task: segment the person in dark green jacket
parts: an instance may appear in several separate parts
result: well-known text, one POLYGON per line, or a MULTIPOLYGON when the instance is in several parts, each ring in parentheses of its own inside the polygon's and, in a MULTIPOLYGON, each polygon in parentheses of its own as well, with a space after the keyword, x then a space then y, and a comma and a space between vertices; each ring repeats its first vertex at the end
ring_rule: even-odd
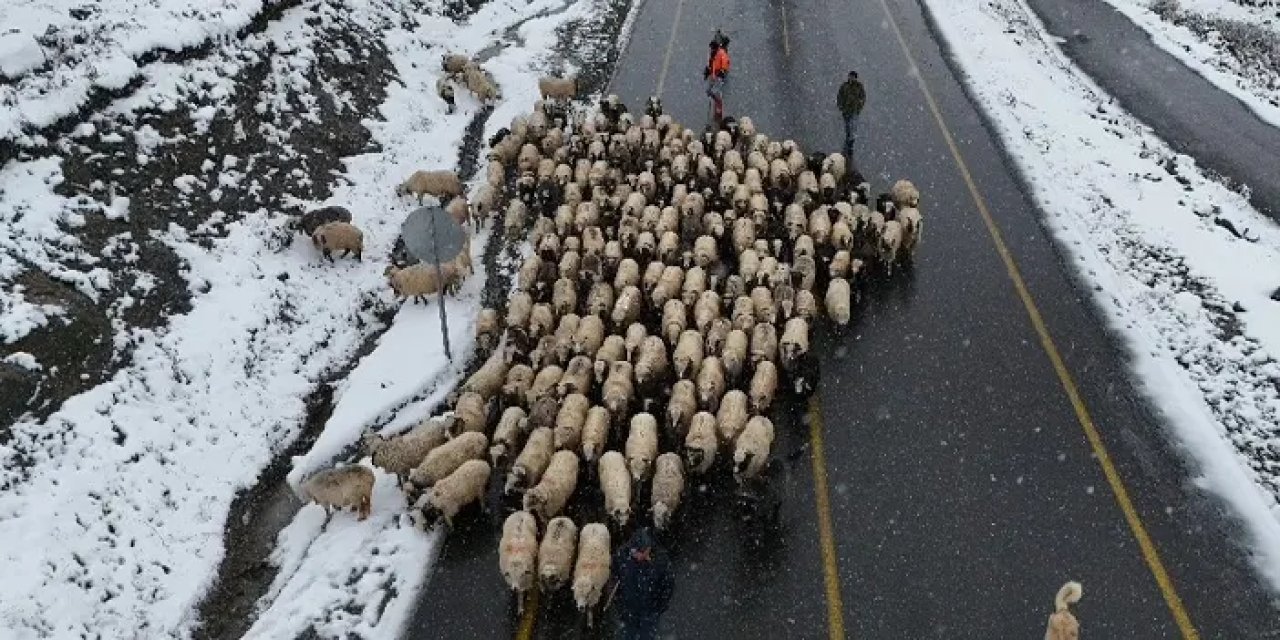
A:
POLYGON ((858 122, 866 100, 866 93, 856 71, 850 71, 847 79, 839 89, 837 98, 838 106, 843 118, 845 128, 844 155, 852 162, 853 146, 857 134, 858 122))

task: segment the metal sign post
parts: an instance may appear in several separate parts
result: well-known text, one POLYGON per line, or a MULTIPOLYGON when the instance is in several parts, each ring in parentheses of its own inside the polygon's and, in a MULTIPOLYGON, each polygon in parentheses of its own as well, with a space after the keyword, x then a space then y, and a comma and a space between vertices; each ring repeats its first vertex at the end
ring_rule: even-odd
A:
POLYGON ((444 348, 447 358, 452 360, 445 306, 445 285, 442 264, 453 261, 460 252, 466 248, 467 232, 441 206, 427 206, 413 211, 406 219, 402 227, 402 236, 410 254, 424 264, 433 265, 440 285, 439 298, 439 308, 444 348))

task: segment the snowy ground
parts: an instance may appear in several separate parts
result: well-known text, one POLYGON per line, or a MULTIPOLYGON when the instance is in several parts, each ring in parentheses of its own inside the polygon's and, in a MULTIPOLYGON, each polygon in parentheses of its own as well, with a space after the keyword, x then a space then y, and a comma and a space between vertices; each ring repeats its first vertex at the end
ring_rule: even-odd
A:
POLYGON ((1150 34, 1156 43, 1223 90, 1233 95, 1247 105, 1264 121, 1280 127, 1280 4, 1270 0, 1105 0, 1150 34))
POLYGON ((1049 216, 1045 222, 1094 288, 1095 297, 1115 330, 1127 340, 1139 378, 1201 470, 1201 481, 1240 511, 1255 539, 1258 565, 1274 586, 1280 588, 1280 331, 1280 303, 1269 299, 1280 273, 1280 230, 1237 194, 1205 176, 1191 158, 1173 153, 1152 131, 1122 110, 1064 56, 1035 16, 1020 0, 991 0, 978 5, 940 0, 925 0, 936 25, 965 73, 967 86, 980 103, 1029 182, 1037 205, 1049 216), (1241 240, 1214 221, 1228 220, 1250 240, 1241 240))

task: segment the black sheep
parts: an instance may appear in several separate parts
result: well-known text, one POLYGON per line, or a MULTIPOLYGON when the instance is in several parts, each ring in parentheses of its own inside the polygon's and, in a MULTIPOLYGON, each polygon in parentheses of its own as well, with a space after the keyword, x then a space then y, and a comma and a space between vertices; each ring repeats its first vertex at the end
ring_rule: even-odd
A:
POLYGON ((340 206, 330 206, 311 211, 300 217, 296 222, 297 228, 307 236, 311 236, 319 226, 331 222, 351 222, 353 218, 349 210, 340 206))

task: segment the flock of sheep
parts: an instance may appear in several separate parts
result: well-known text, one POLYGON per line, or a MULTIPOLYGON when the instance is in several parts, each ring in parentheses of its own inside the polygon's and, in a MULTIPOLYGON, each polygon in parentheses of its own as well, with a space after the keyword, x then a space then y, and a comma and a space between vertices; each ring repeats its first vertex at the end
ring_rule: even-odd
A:
MULTIPOLYGON (((745 117, 728 130, 700 133, 680 126, 652 98, 637 118, 612 95, 593 111, 572 111, 573 80, 543 79, 543 100, 493 138, 487 177, 468 203, 457 178, 448 172, 417 172, 398 188, 399 193, 439 197, 455 216, 477 227, 498 218, 509 239, 531 241, 506 310, 483 309, 477 321, 477 342, 485 361, 450 398, 451 410, 391 439, 370 434, 365 443, 375 465, 402 478, 415 520, 424 525, 451 521, 468 504, 484 505, 492 474, 505 474, 501 490, 522 506, 504 521, 499 556, 501 573, 523 607, 525 593, 571 588, 575 603, 591 617, 607 585, 615 538, 646 516, 659 531, 670 527, 685 491, 686 478, 727 468, 743 486, 759 483, 775 439, 769 411, 780 388, 808 394, 816 386, 817 364, 810 348, 810 328, 823 315, 837 325, 846 325, 868 277, 911 261, 923 231, 917 189, 905 179, 874 200, 840 154, 805 156, 794 142, 769 140, 745 117), (580 503, 581 523, 570 519, 565 509, 576 497, 580 503)), ((304 495, 328 506, 351 506, 366 516, 374 475, 364 466, 348 465, 320 473, 304 482, 304 495)), ((419 265, 388 268, 389 283, 397 296, 414 299, 454 287, 471 267, 461 253, 439 281, 434 270, 419 265)), ((327 258, 337 249, 360 255, 359 230, 322 209, 302 224, 327 258)))

